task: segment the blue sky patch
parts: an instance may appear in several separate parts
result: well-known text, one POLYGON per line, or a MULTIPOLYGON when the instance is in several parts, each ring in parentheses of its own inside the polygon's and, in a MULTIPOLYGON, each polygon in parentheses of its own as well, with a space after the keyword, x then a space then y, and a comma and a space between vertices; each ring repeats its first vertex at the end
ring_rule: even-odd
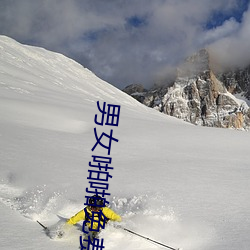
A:
POLYGON ((238 23, 241 23, 242 21, 243 14, 248 8, 249 0, 239 0, 238 3, 238 8, 229 13, 224 13, 223 10, 214 12, 211 17, 209 21, 206 23, 205 28, 208 29, 212 29, 222 25, 226 20, 228 20, 233 17, 238 23))
POLYGON ((127 21, 128 26, 138 28, 142 26, 145 26, 147 23, 147 19, 145 17, 141 17, 134 15, 136 16, 132 16, 128 18, 127 18, 126 22, 127 21))

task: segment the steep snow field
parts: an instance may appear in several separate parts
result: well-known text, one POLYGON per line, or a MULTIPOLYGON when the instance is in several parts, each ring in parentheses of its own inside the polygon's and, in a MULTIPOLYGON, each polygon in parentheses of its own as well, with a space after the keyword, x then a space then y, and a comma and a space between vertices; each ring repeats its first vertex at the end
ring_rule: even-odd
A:
MULTIPOLYGON (((92 154, 91 149, 95 143, 94 127, 99 133, 111 131, 109 126, 97 126, 94 122, 95 113, 100 115, 96 102, 121 105, 121 111, 119 127, 112 127, 115 136, 120 142, 112 142, 111 158, 114 169, 110 173, 113 177, 109 182, 110 206, 123 217, 122 226, 157 241, 175 248, 180 247, 184 250, 225 250, 250 250, 250 159, 249 152, 250 136, 249 132, 210 128, 197 127, 159 113, 142 105, 122 92, 97 77, 87 69, 62 55, 39 48, 22 45, 7 37, 0 36, 0 198, 1 225, 0 249, 78 249, 79 245, 80 226, 70 227, 62 239, 50 239, 36 222, 38 220, 53 228, 59 220, 58 215, 68 218, 84 207, 89 165, 92 154)), ((140 249, 149 250, 164 248, 120 229, 115 229, 111 222, 101 234, 104 239, 105 249, 115 250, 140 249)), ((93 153, 104 155, 107 151, 98 146, 93 153)))

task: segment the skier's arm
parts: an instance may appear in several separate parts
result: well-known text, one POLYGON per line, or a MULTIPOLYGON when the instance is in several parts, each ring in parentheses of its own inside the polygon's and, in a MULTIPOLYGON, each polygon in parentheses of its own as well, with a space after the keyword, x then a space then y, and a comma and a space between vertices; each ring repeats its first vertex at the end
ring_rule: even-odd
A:
POLYGON ((113 221, 121 222, 122 220, 121 216, 120 216, 113 211, 107 207, 104 207, 103 210, 103 214, 109 219, 113 221))
POLYGON ((82 220, 84 220, 85 216, 85 214, 84 210, 82 210, 70 218, 67 222, 67 224, 73 225, 82 220))

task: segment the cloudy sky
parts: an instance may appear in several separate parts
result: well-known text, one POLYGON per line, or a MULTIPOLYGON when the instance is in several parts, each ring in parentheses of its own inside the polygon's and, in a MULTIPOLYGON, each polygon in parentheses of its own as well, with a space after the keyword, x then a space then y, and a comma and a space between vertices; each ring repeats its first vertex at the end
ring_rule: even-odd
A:
POLYGON ((224 63, 245 64, 250 62, 250 7, 248 8, 250 0, 0 0, 0 34, 9 36, 22 43, 39 46, 62 53, 76 60, 103 79, 120 88, 132 83, 143 83, 146 87, 165 78, 169 71, 185 58, 201 48, 211 47, 214 54, 224 63))

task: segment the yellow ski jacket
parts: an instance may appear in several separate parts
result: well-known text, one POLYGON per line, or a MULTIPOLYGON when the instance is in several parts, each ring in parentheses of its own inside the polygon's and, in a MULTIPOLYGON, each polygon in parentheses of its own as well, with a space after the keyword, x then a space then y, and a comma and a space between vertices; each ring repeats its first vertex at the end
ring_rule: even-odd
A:
MULTIPOLYGON (((67 224, 69 224, 73 225, 82 220, 84 220, 88 221, 86 224, 86 226, 90 227, 91 225, 91 223, 88 217, 92 218, 92 212, 89 206, 88 207, 87 205, 86 210, 88 214, 85 213, 84 209, 80 211, 69 219, 67 222, 67 224)), ((120 216, 114 212, 114 211, 107 207, 103 207, 99 209, 101 209, 103 214, 110 220, 119 222, 122 220, 120 216)), ((92 226, 92 229, 96 230, 98 227, 98 222, 95 221, 98 221, 98 214, 95 214, 94 218, 94 222, 92 226)), ((103 215, 101 219, 100 217, 100 220, 104 221, 104 219, 103 215)))

